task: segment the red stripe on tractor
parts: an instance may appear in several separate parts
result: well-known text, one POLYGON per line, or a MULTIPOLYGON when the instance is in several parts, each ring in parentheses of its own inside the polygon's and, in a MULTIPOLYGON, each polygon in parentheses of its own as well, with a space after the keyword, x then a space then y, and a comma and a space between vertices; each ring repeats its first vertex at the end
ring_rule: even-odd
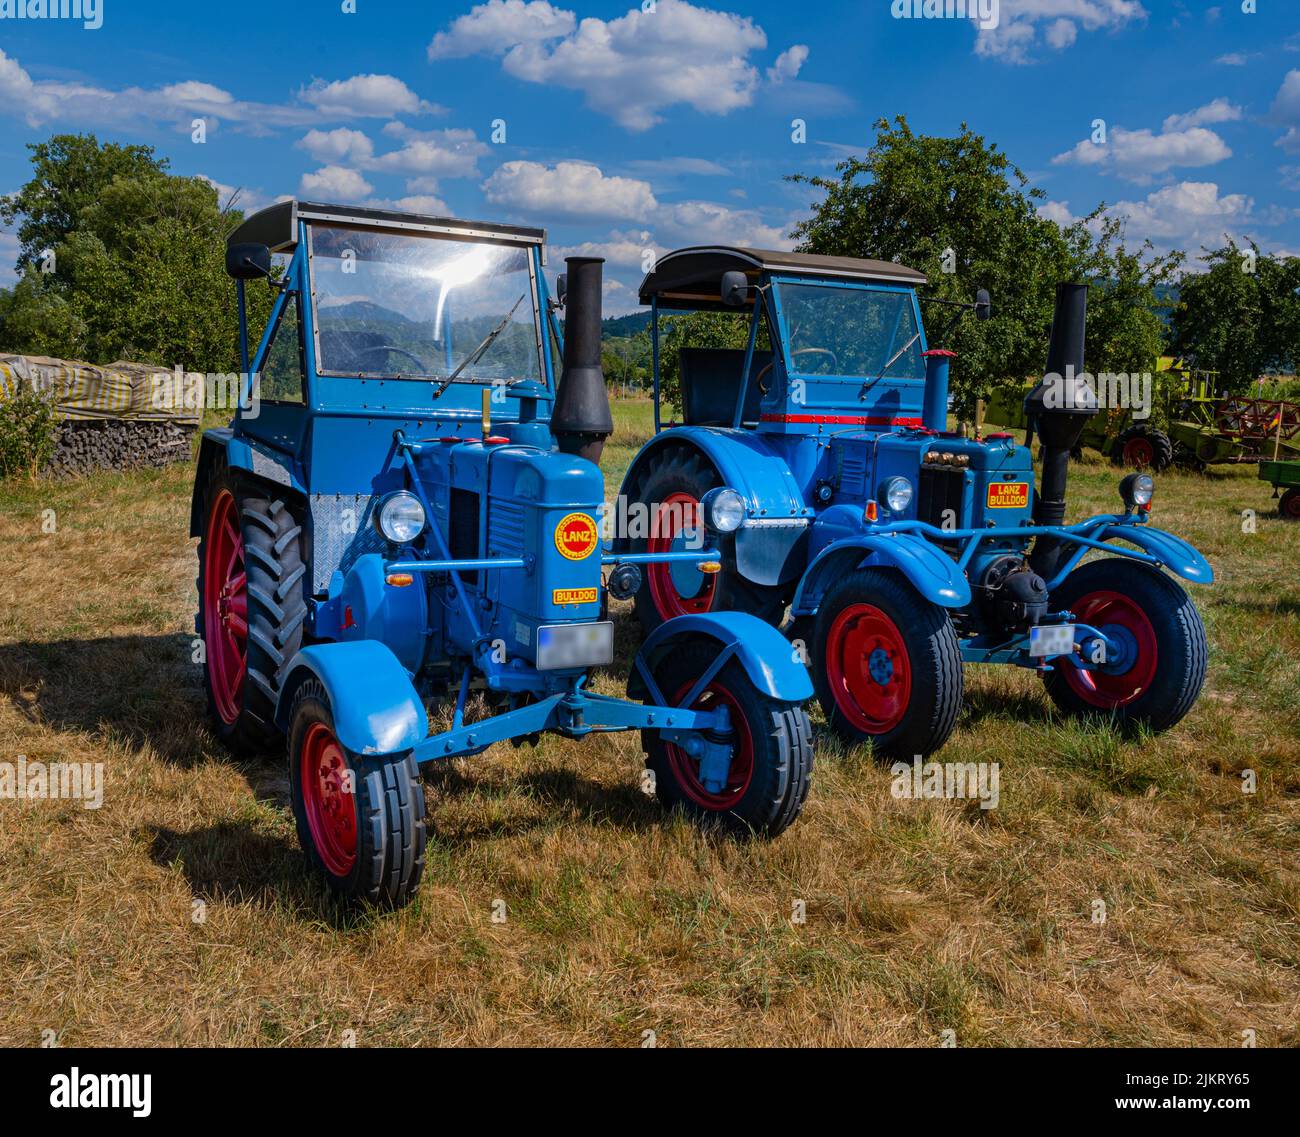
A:
POLYGON ((880 425, 914 427, 922 427, 922 419, 918 417, 902 417, 869 415, 863 416, 843 415, 780 414, 766 413, 760 417, 765 422, 823 424, 834 425, 880 425))

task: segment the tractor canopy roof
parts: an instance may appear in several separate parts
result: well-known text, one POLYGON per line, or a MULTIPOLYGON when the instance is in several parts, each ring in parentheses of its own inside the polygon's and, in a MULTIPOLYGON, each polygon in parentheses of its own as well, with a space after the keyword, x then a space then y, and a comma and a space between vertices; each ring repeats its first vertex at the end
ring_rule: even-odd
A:
POLYGON ((545 246, 545 229, 439 217, 391 210, 287 200, 265 208, 247 217, 228 237, 228 246, 246 242, 266 245, 274 254, 292 252, 298 242, 298 221, 302 221, 415 235, 454 236, 520 244, 545 246))
POLYGON ((696 246, 679 249, 663 256, 642 282, 639 292, 640 303, 649 304, 655 297, 662 308, 728 310, 720 298, 722 275, 729 271, 742 271, 754 282, 764 273, 897 284, 914 287, 926 284, 924 273, 895 262, 784 251, 722 246, 696 246))

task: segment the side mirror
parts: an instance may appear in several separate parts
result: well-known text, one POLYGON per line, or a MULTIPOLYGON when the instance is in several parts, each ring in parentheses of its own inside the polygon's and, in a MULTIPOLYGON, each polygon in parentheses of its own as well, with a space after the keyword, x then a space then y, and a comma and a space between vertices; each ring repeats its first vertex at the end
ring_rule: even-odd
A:
POLYGON ((983 321, 988 320, 991 316, 991 303, 989 291, 985 289, 979 289, 976 294, 976 301, 974 310, 977 320, 983 321))
POLYGON ((559 273, 556 279, 556 303, 561 306, 565 304, 567 296, 567 273, 559 273))
POLYGON ((745 273, 738 270, 726 271, 722 276, 720 286, 720 297, 723 304, 732 307, 743 307, 748 298, 749 290, 749 282, 745 273))
POLYGON ((242 243, 227 247, 226 258, 226 272, 235 279, 249 280, 261 277, 271 278, 271 255, 267 246, 255 243, 242 243))

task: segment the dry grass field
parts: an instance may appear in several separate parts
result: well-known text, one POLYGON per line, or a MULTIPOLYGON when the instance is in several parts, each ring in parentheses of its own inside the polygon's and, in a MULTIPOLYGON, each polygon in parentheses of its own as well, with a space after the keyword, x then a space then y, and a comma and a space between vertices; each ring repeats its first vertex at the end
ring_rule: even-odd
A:
MULTIPOLYGON (((813 787, 803 819, 772 844, 742 844, 699 833, 640 792, 640 740, 634 733, 495 750, 429 772, 430 848, 419 902, 398 914, 342 914, 304 868, 293 829, 283 757, 233 761, 205 731, 200 670, 191 658, 195 544, 186 537, 191 470, 0 485, 0 759, 102 761, 107 775, 102 809, 70 801, 0 801, 0 1044, 29 1046, 53 1030, 62 1045, 471 1045, 640 1045, 649 1030, 659 1045, 937 1045, 947 1029, 961 1046, 1239 1045, 1247 1029, 1266 1047, 1300 1044, 1300 527, 1274 519, 1271 491, 1246 468, 1159 477, 1154 520, 1193 540, 1213 561, 1219 582, 1196 592, 1213 650, 1206 693, 1184 724, 1163 737, 1124 739, 1104 726, 1062 722, 1029 672, 971 668, 964 716, 942 759, 1001 763, 1001 807, 893 799, 889 770, 819 733, 813 787), (1245 769, 1257 771, 1257 793, 1242 793, 1245 769), (1242 532, 1245 509, 1258 512, 1257 532, 1242 532), (806 902, 806 923, 791 922, 794 901, 806 902), (505 900, 507 921, 492 922, 493 901, 505 900), (1099 898, 1109 918, 1091 920, 1099 898)), ((1114 508, 1117 473, 1094 456, 1073 468, 1072 515, 1114 508)), ((606 455, 611 495, 648 422, 644 404, 620 409, 620 431, 606 455)), ((597 689, 617 693, 637 635, 630 607, 616 604, 623 663, 596 678, 597 689)))

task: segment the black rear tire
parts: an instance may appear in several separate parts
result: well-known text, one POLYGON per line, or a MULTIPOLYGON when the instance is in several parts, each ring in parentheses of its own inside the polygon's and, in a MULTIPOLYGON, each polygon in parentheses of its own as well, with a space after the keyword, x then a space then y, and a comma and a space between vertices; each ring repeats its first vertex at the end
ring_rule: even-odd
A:
MULTIPOLYGON (((721 793, 710 793, 698 779, 698 765, 678 745, 661 740, 658 729, 641 731, 647 766, 654 774, 656 794, 666 809, 680 809, 697 822, 717 825, 738 836, 775 837, 792 824, 802 810, 808 792, 813 762, 811 724, 801 703, 774 698, 756 688, 741 663, 734 658, 722 667, 695 705, 707 709, 724 702, 730 713, 735 748, 728 785, 721 793)), ((655 680, 667 701, 676 703, 716 658, 721 646, 711 641, 693 640, 673 649, 654 667, 655 680)))
POLYGON ((331 889, 346 900, 388 908, 399 908, 414 899, 422 876, 427 835, 424 792, 417 765, 410 751, 379 757, 358 756, 344 748, 334 735, 334 721, 326 692, 316 680, 308 680, 296 691, 291 714, 289 747, 291 796, 299 840, 312 867, 323 876, 331 889), (333 760, 351 783, 351 792, 335 797, 334 804, 352 798, 350 859, 346 858, 348 842, 321 835, 322 811, 316 808, 319 793, 310 786, 310 759, 319 758, 318 744, 322 736, 333 760))
POLYGON ((1109 557, 1086 563, 1072 572, 1050 596, 1052 610, 1070 610, 1079 621, 1104 628, 1106 623, 1127 624, 1136 629, 1132 642, 1154 648, 1154 652, 1141 650, 1126 670, 1114 675, 1103 675, 1088 682, 1071 663, 1059 659, 1042 677, 1048 694, 1060 709, 1074 716, 1110 715, 1125 727, 1144 726, 1158 732, 1171 728, 1187 714, 1200 694, 1207 670, 1208 646, 1204 625, 1192 600, 1181 586, 1159 570, 1127 558, 1109 557))
POLYGON ((896 571, 876 568, 855 570, 829 587, 816 617, 813 654, 814 679, 818 697, 830 727, 847 743, 871 742, 876 756, 909 759, 930 754, 943 746, 955 727, 961 708, 964 685, 963 664, 956 633, 945 609, 927 601, 896 571))
MULTIPOLYGON (((647 635, 668 619, 688 611, 739 611, 750 613, 775 626, 781 623, 787 602, 786 591, 780 587, 762 586, 742 578, 736 569, 734 535, 718 535, 714 538, 722 556, 722 570, 705 581, 705 591, 693 598, 681 599, 674 589, 670 593, 666 567, 643 566, 643 580, 635 599, 635 610, 647 635), (666 609, 661 601, 665 600, 679 610, 666 609)), ((630 500, 648 505, 652 518, 663 504, 685 494, 699 502, 708 490, 721 485, 723 481, 710 461, 695 448, 681 445, 663 448, 648 459, 628 493, 630 500)), ((621 546, 634 553, 649 552, 650 539, 640 537, 625 540, 621 546)))
POLYGON ((1134 468, 1149 468, 1156 473, 1173 464, 1174 452, 1172 441, 1166 433, 1154 427, 1143 424, 1132 424, 1117 437, 1112 452, 1113 461, 1117 464, 1134 468), (1136 461, 1132 453, 1137 448, 1150 455, 1149 460, 1136 461))
POLYGON ((205 684, 210 719, 220 740, 238 754, 273 748, 282 738, 273 718, 284 669, 301 646, 308 599, 301 503, 287 494, 223 468, 214 471, 205 488, 205 528, 198 549, 199 573, 197 582, 199 601, 196 629, 205 642, 205 684), (214 682, 213 637, 218 635, 219 615, 207 609, 207 554, 214 507, 224 493, 233 496, 243 550, 247 628, 245 646, 245 678, 233 704, 219 698, 214 682))
POLYGON ((1300 519, 1300 488, 1289 488, 1281 496, 1278 506, 1278 515, 1283 519, 1295 521, 1300 519))

